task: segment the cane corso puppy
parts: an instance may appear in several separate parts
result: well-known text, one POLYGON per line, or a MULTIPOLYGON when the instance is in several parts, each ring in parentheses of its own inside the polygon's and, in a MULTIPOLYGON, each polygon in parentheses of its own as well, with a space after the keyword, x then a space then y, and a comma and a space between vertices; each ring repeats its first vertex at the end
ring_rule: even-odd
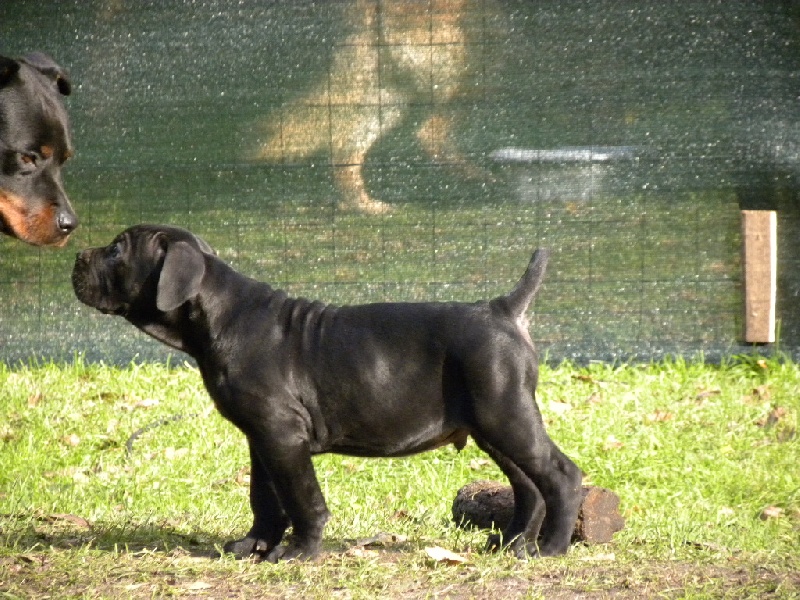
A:
POLYGON ((518 557, 557 555, 567 551, 582 498, 580 469, 561 452, 546 433, 534 396, 538 373, 536 352, 528 332, 526 310, 540 285, 548 257, 546 250, 537 250, 517 286, 509 294, 477 303, 382 303, 339 307, 288 296, 285 292, 239 274, 215 255, 207 244, 186 230, 167 226, 139 225, 124 231, 108 246, 78 253, 71 280, 78 299, 104 313, 120 315, 151 336, 194 357, 217 409, 247 436, 251 461, 250 502, 255 521, 245 537, 225 545, 225 550, 241 557, 255 555, 269 561, 313 558, 318 552, 329 513, 312 465, 311 455, 330 452, 369 457, 395 457, 409 455, 452 443, 461 450, 469 435, 502 468, 513 488, 516 512, 502 535, 490 537, 490 548, 507 547, 518 557), (280 544, 289 525, 293 534, 280 544))
POLYGON ((60 97, 70 93, 71 85, 65 71, 49 57, 41 53, 33 53, 21 59, 13 59, 0 56, 0 232, 38 246, 63 246, 79 221, 64 190, 61 179, 61 167, 73 152, 67 115, 60 97))

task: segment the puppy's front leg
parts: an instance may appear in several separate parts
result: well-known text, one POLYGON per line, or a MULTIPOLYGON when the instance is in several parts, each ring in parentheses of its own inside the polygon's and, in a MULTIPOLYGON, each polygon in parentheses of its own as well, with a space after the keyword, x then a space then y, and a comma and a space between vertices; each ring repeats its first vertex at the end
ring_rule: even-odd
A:
MULTIPOLYGON (((272 562, 295 559, 311 560, 319 553, 324 527, 330 515, 315 473, 308 441, 298 428, 285 424, 284 428, 275 424, 273 432, 252 434, 250 438, 256 454, 267 472, 280 504, 292 525, 292 532, 287 544, 274 546, 265 556, 265 560, 272 562)), ((259 514, 254 514, 254 529, 259 525, 259 514)), ((258 501, 251 499, 252 506, 260 506, 258 501)))
POLYGON ((251 465, 250 488, 250 503, 254 518, 253 525, 247 536, 241 539, 229 542, 224 547, 225 552, 231 553, 241 560, 255 554, 264 559, 275 548, 279 545, 289 524, 289 520, 282 507, 269 473, 262 463, 254 449, 253 444, 248 440, 249 444, 251 465))

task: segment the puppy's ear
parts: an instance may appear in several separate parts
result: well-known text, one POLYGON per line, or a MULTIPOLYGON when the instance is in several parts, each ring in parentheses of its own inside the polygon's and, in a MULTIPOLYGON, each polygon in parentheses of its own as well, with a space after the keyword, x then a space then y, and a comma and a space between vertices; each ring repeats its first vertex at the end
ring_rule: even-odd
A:
POLYGON ((0 56, 0 87, 4 86, 11 81, 11 80, 18 71, 20 66, 18 62, 10 58, 0 56))
POLYGON ((205 270, 205 260, 203 254, 187 242, 179 241, 169 245, 166 254, 158 282, 156 304, 159 310, 165 312, 171 311, 198 294, 200 290, 200 286, 205 270))

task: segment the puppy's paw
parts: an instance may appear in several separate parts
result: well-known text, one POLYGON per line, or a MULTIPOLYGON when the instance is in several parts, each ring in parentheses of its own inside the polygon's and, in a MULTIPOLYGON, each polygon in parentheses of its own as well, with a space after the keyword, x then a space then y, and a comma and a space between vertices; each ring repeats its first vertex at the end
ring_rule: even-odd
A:
POLYGON ((223 548, 224 553, 232 554, 238 559, 246 559, 252 556, 256 556, 260 559, 268 558, 269 553, 274 549, 274 545, 271 545, 264 539, 247 536, 243 538, 226 543, 223 548))
POLYGON ((292 560, 301 561, 312 561, 319 555, 319 544, 303 544, 291 542, 289 544, 276 546, 265 558, 266 561, 273 563, 292 560))
POLYGON ((519 559, 525 559, 529 557, 535 557, 539 554, 535 544, 528 543, 526 544, 521 536, 516 536, 510 543, 505 544, 501 535, 497 534, 492 534, 488 536, 485 548, 485 552, 490 553, 498 552, 504 550, 510 553, 519 559))
POLYGON ((502 537, 498 534, 489 534, 484 551, 488 553, 495 553, 502 549, 502 537))

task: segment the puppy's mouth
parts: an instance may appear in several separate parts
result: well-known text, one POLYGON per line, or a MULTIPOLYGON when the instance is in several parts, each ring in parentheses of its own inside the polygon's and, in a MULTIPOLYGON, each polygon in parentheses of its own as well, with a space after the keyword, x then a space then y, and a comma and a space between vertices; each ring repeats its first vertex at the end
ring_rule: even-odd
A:
POLYGON ((114 308, 98 307, 97 310, 105 315, 121 316, 125 317, 128 311, 127 307, 121 306, 120 307, 114 308))
POLYGON ((90 274, 91 269, 89 259, 84 253, 77 255, 71 278, 75 295, 80 302, 106 315, 125 316, 129 310, 129 306, 125 303, 117 303, 110 300, 111 296, 105 288, 105 284, 100 281, 96 281, 90 274))

